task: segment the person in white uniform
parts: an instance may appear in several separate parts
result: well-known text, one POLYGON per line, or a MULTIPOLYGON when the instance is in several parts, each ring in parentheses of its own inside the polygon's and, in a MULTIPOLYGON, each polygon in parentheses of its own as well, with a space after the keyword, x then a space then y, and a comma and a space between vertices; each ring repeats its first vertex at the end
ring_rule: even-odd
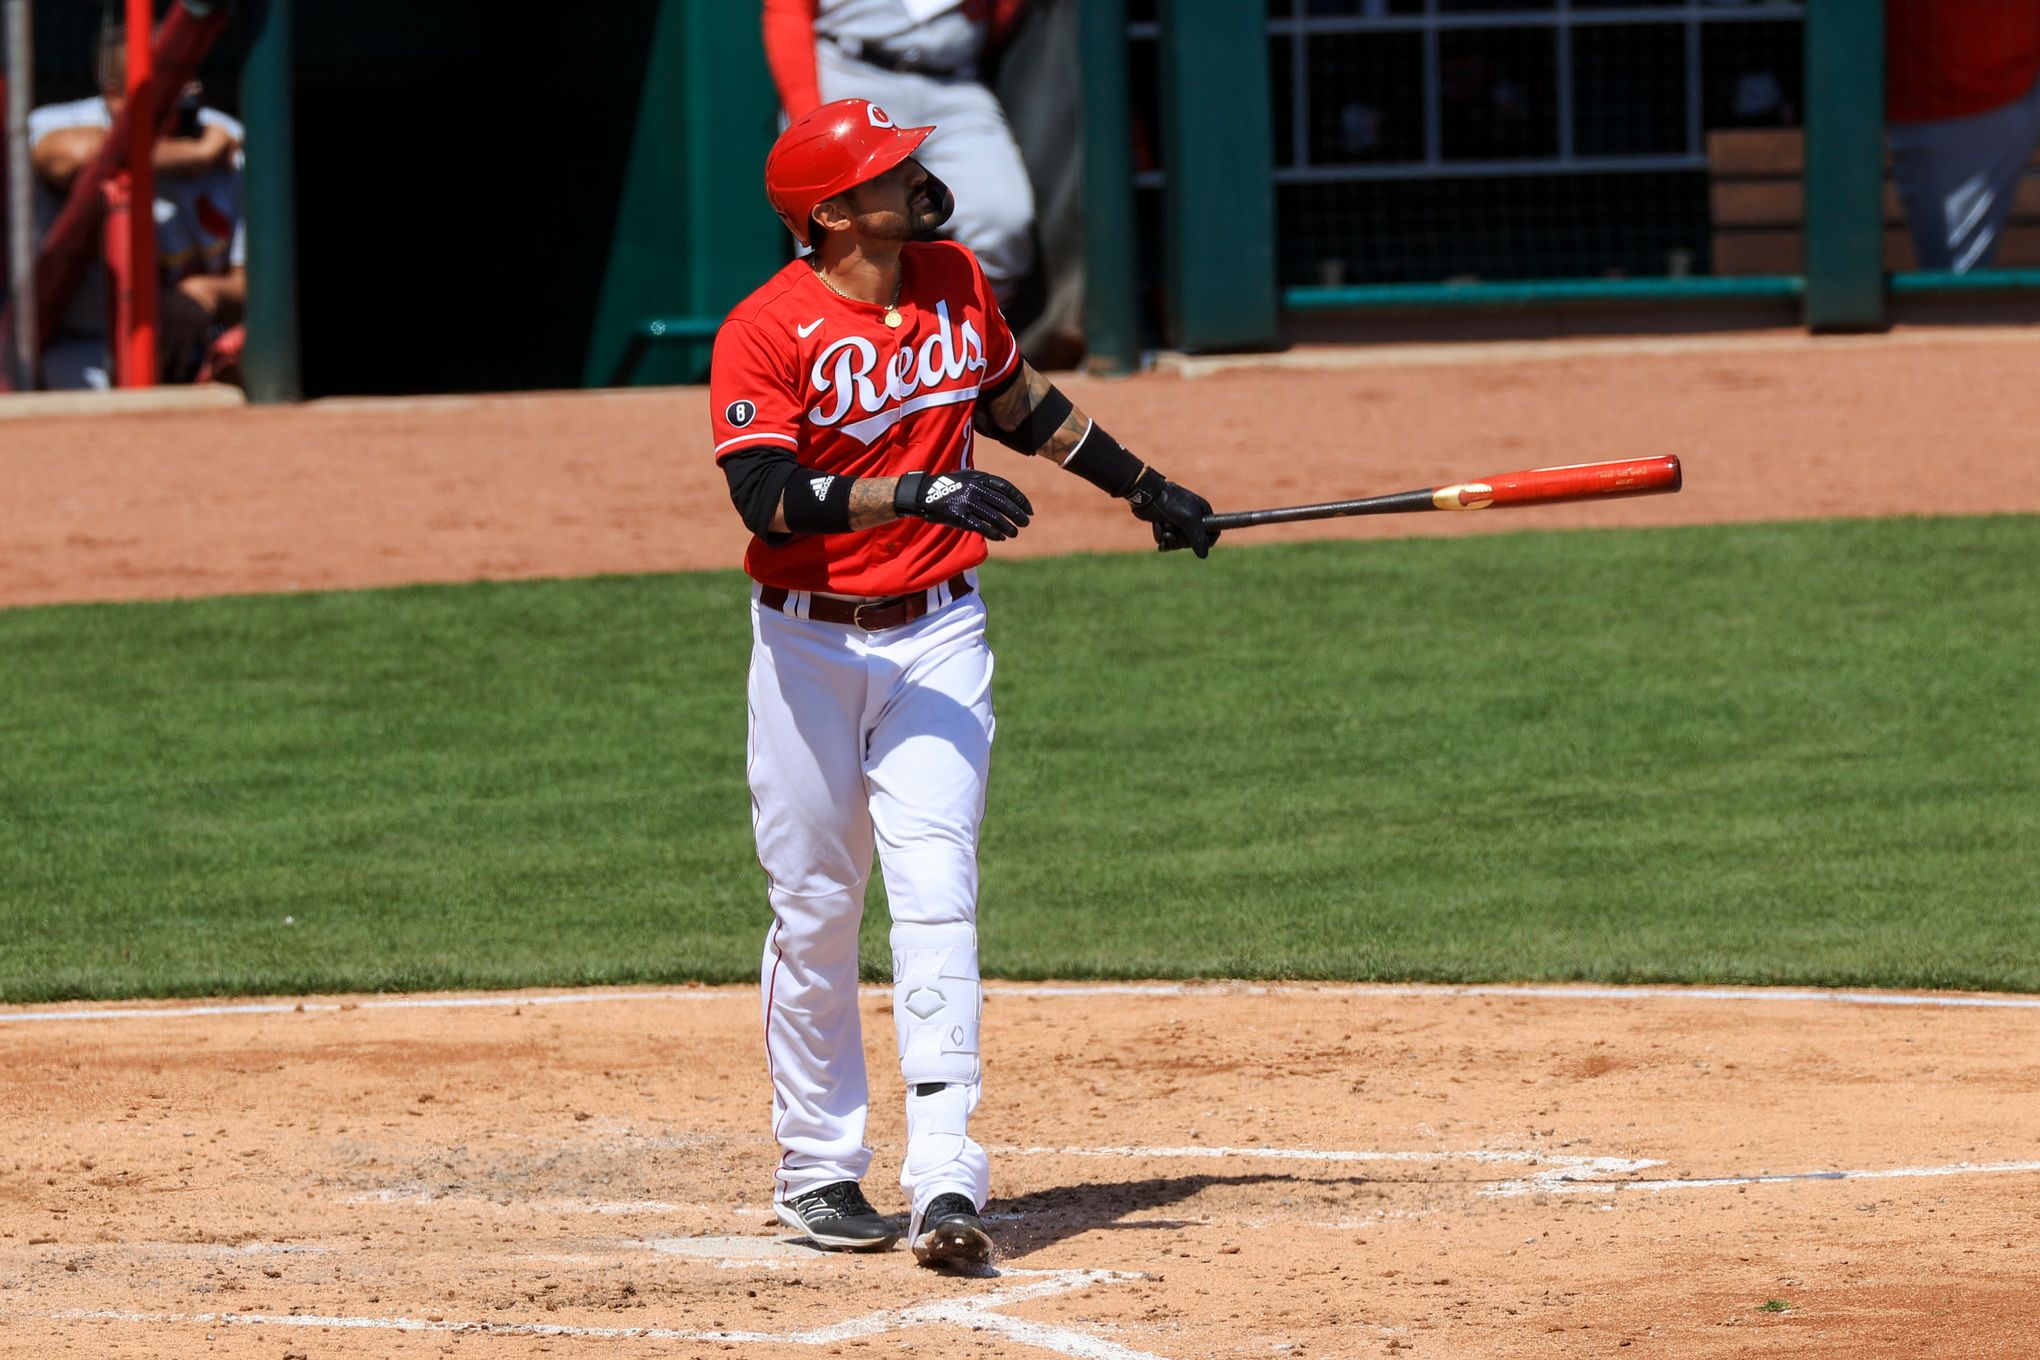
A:
POLYGON ((784 222, 814 253, 785 265, 728 314, 716 338, 709 386, 713 454, 728 479, 733 506, 753 535, 744 564, 754 581, 747 762, 756 843, 773 917, 761 959, 762 1020, 773 1099, 776 1216, 825 1248, 880 1251, 900 1233, 863 1195, 869 1094, 858 998, 859 928, 875 851, 883 871, 891 923, 895 1026, 907 1121, 900 1185, 910 1198, 909 1241, 916 1261, 934 1268, 976 1267, 993 1254, 981 1213, 990 1191, 990 1159, 968 1130, 981 1093, 977 854, 995 728, 985 602, 977 574, 988 547, 1026 528, 1033 509, 1017 486, 977 466, 978 440, 1052 462, 1126 503, 1161 548, 1210 552, 1209 503, 1124 448, 1024 361, 977 261, 960 243, 925 239, 950 211, 950 192, 914 158, 936 131, 900 125, 881 107, 854 98, 817 107, 782 132, 766 163, 767 195, 784 222))
POLYGON ((944 232, 973 251, 1000 301, 1008 303, 1033 264, 1034 195, 1022 158, 997 97, 978 79, 989 46, 1019 14, 1020 0, 762 0, 766 55, 788 119, 797 119, 823 103, 855 96, 889 109, 902 125, 935 125, 937 129, 917 155, 920 162, 954 191, 955 211, 944 232))

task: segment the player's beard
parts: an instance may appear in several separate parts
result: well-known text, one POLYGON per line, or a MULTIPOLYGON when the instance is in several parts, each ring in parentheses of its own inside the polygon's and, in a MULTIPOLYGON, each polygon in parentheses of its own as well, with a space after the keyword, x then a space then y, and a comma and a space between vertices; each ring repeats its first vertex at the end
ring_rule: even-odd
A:
POLYGON ((904 242, 924 238, 944 222, 946 215, 924 190, 918 190, 910 195, 903 211, 879 211, 863 215, 858 224, 863 235, 876 240, 904 242))

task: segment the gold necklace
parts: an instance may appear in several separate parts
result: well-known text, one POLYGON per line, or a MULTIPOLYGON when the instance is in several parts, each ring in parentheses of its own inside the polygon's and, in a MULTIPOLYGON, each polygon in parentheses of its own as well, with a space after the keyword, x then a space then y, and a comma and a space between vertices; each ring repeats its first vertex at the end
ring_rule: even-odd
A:
MULTIPOLYGON (((897 267, 896 278, 891 300, 887 303, 883 319, 886 326, 895 329, 902 327, 904 319, 897 306, 904 276, 903 264, 897 267)), ((832 282, 818 264, 814 269, 815 274, 829 290, 849 301, 862 301, 852 297, 832 282)))

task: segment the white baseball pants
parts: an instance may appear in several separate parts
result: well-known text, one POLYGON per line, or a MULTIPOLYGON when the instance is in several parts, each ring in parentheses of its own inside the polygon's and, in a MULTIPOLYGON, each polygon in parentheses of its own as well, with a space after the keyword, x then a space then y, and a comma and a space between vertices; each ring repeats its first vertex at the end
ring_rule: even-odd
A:
POLYGON ((868 1091, 858 1003, 858 938, 874 847, 882 864, 891 912, 895 1018, 906 1097, 907 1147, 900 1180, 917 1213, 940 1193, 963 1193, 981 1208, 988 1194, 989 1160, 966 1129, 980 1092, 977 1031, 981 1006, 976 942, 977 848, 994 725, 984 605, 975 592, 904 626, 876 633, 802 618, 806 597, 796 594, 783 612, 752 605, 754 644, 750 671, 748 765, 757 848, 775 918, 764 947, 761 986, 775 1138, 783 1150, 774 1193, 783 1200, 833 1182, 862 1179, 872 1156, 865 1144, 868 1091))

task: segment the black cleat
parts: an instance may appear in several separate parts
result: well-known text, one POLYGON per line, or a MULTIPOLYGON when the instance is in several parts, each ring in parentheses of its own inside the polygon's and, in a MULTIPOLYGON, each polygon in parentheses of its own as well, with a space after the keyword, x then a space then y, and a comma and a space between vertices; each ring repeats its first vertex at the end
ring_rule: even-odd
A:
POLYGON ((954 1269, 987 1264, 993 1256, 993 1242, 972 1201, 959 1193, 938 1195, 916 1219, 910 1247, 921 1266, 954 1269))
POLYGON ((849 1251, 883 1251, 893 1246, 900 1233, 894 1221, 880 1215, 864 1196, 857 1182, 848 1180, 834 1183, 774 1204, 775 1213, 782 1223, 801 1232, 818 1246, 849 1251))

